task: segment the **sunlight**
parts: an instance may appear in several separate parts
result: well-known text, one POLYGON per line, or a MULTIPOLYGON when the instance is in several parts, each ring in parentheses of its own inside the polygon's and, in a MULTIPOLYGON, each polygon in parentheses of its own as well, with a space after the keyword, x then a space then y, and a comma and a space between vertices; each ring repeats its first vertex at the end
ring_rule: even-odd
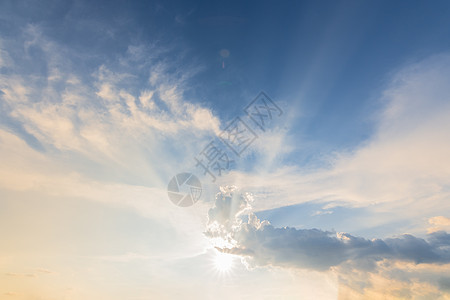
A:
POLYGON ((221 272, 226 272, 230 271, 233 265, 233 259, 232 255, 220 252, 217 252, 216 256, 214 259, 214 264, 216 269, 221 272))

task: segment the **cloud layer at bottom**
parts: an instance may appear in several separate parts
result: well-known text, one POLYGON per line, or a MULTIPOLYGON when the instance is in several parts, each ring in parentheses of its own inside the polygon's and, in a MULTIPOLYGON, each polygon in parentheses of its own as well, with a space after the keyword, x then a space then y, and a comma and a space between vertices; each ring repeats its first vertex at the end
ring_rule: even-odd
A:
POLYGON ((432 232, 425 239, 406 234, 397 237, 371 240, 345 233, 333 232, 316 229, 276 228, 267 221, 260 221, 251 211, 252 195, 245 193, 241 193, 235 186, 221 187, 221 192, 217 194, 214 207, 208 212, 209 220, 208 227, 205 233, 217 246, 220 251, 227 253, 242 256, 248 267, 261 267, 266 266, 288 268, 297 268, 324 271, 332 269, 338 272, 344 270, 347 274, 353 272, 366 272, 377 273, 380 265, 388 263, 393 264, 400 263, 416 265, 420 264, 432 266, 440 266, 450 263, 450 235, 443 231, 432 232))

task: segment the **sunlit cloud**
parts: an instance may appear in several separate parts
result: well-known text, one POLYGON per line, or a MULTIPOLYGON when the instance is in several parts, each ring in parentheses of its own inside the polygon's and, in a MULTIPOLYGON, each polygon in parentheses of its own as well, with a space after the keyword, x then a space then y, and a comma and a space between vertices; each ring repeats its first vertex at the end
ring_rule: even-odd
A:
POLYGON ((385 15, 383 3, 334 3, 323 10, 323 4, 297 3, 271 5, 260 3, 215 5, 143 2, 121 3, 39 1, 1 1, 0 5, 0 234, 3 242, 0 251, 1 298, 10 299, 97 299, 378 299, 383 298, 448 299, 450 288, 450 201, 449 129, 450 125, 450 56, 444 46, 449 27, 438 4, 421 11, 420 26, 414 23, 416 8, 393 4, 385 15), (193 160, 210 141, 222 142, 223 131, 238 115, 256 129, 251 144, 214 183, 193 160), (194 187, 201 199, 188 207, 178 207, 168 198, 168 183, 176 174, 194 172, 202 184, 194 187), (242 110, 263 89, 279 106, 277 121, 263 129, 242 110), (349 135, 349 141, 332 135, 339 131, 349 135), (421 23, 433 12, 437 21, 421 23), (319 145, 301 157, 310 145, 319 145))
MULTIPOLYGON (((213 243, 219 238, 227 242, 216 248, 225 254, 240 256, 247 268, 272 267, 309 269, 321 271, 332 270, 344 279, 345 285, 355 288, 358 294, 366 287, 357 288, 358 275, 351 279, 350 274, 367 273, 376 278, 370 280, 387 280, 379 275, 379 269, 389 269, 393 273, 395 267, 402 269, 405 264, 415 268, 420 265, 431 270, 439 270, 443 266, 449 266, 450 260, 448 249, 450 245, 450 235, 445 232, 441 231, 430 234, 426 239, 418 238, 408 234, 389 238, 371 240, 340 232, 329 232, 317 229, 276 228, 265 220, 261 222, 251 211, 251 205, 253 198, 247 194, 243 194, 235 187, 222 187, 221 192, 216 197, 215 206, 210 209, 208 226, 205 235, 211 239, 213 243), (247 219, 246 223, 243 217, 247 219)), ((431 278, 424 276, 417 280, 419 285, 427 285, 432 290, 425 293, 438 292, 439 288, 431 278)), ((395 277, 399 282, 399 286, 408 286, 408 277, 395 277)), ((393 276, 385 274, 386 278, 393 276)), ((433 276, 438 276, 432 271, 433 276)), ((388 287, 382 288, 386 291, 388 287)))

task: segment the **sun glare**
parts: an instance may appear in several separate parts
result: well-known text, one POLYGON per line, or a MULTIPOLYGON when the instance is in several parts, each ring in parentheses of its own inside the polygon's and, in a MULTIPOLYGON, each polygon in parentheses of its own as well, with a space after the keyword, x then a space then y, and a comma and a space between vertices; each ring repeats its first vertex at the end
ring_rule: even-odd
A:
POLYGON ((226 272, 230 271, 233 265, 233 259, 232 255, 224 253, 218 252, 217 252, 214 262, 216 269, 220 272, 226 272))

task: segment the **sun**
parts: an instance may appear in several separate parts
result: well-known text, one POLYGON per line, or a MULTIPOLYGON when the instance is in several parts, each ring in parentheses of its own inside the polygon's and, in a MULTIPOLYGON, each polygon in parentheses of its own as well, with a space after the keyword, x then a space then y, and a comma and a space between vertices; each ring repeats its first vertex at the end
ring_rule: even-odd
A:
POLYGON ((229 254, 224 253, 217 251, 216 256, 214 259, 214 264, 217 271, 224 273, 224 272, 228 272, 232 269, 233 265, 233 256, 229 254))

